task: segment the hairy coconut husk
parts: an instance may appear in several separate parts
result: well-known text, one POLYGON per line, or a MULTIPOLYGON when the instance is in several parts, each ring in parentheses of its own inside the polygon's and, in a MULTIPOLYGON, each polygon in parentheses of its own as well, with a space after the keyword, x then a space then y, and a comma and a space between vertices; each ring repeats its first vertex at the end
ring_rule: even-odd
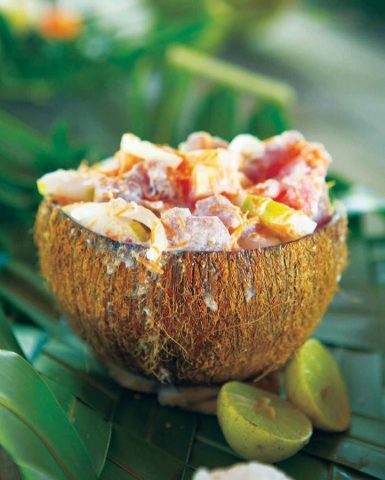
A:
POLYGON ((230 379, 252 378, 281 367, 311 333, 321 318, 335 293, 341 273, 346 263, 346 217, 340 213, 326 226, 313 234, 296 241, 269 248, 235 252, 165 252, 162 256, 163 275, 151 272, 136 257, 143 247, 116 242, 96 234, 77 224, 55 204, 45 201, 40 206, 35 227, 35 236, 39 251, 41 270, 56 298, 61 309, 67 316, 73 328, 91 347, 101 360, 164 382, 179 384, 219 384, 230 379))

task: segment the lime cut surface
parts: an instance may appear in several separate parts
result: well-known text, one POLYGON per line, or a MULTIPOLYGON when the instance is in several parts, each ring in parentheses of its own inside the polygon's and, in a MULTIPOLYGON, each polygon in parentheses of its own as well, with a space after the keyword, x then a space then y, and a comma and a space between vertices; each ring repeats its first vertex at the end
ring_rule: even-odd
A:
POLYGON ((218 417, 224 436, 231 447, 240 455, 245 458, 270 463, 282 460, 293 455, 307 443, 312 433, 312 426, 307 417, 288 402, 275 395, 240 382, 229 382, 222 387, 218 398, 218 417))

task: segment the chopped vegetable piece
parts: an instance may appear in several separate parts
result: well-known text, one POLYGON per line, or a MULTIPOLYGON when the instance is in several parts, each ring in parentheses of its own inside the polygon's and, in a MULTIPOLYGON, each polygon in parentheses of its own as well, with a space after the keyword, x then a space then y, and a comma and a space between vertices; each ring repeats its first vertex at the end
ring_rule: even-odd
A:
POLYGON ((225 226, 217 216, 192 216, 189 209, 181 208, 174 208, 166 211, 162 215, 162 221, 165 227, 170 244, 172 249, 183 250, 193 250, 200 251, 208 249, 212 251, 227 250, 230 245, 230 234, 225 226))
POLYGON ((312 433, 312 426, 307 417, 288 402, 275 395, 240 382, 229 382, 222 387, 218 398, 218 419, 225 437, 232 448, 243 457, 264 462, 276 462, 292 456, 308 442, 312 433))
POLYGON ((261 224, 274 232, 281 237, 289 239, 296 239, 314 232, 318 224, 312 220, 301 211, 293 209, 283 204, 265 197, 252 195, 248 195, 244 201, 241 210, 249 212, 252 216, 257 216, 261 224))
POLYGON ((146 256, 149 260, 155 262, 159 259, 162 252, 168 248, 168 242, 165 230, 159 218, 150 210, 133 202, 130 202, 124 207, 120 214, 120 216, 133 219, 146 225, 151 231, 151 248, 147 251, 146 256))
POLYGON ((286 390, 289 400, 306 414, 317 428, 329 431, 344 431, 349 427, 351 419, 350 403, 345 385, 339 369, 333 357, 321 343, 314 339, 309 339, 300 349, 287 366, 285 374, 285 382, 286 390))
POLYGON ((78 205, 69 205, 63 209, 69 216, 82 225, 93 230, 97 233, 104 235, 115 240, 126 241, 128 237, 133 240, 128 234, 139 236, 135 241, 142 242, 150 240, 150 247, 146 253, 147 259, 153 262, 157 262, 161 254, 168 246, 168 240, 163 226, 160 220, 152 211, 133 202, 127 203, 121 198, 102 203, 91 202, 78 205), (147 232, 143 227, 139 228, 140 223, 144 225, 152 232, 149 240, 147 232), (119 232, 123 235, 119 238, 119 232))
POLYGON ((243 216, 239 207, 233 204, 225 197, 221 195, 214 195, 198 201, 195 206, 194 214, 200 216, 217 216, 224 224, 228 229, 234 229, 243 223, 243 216))
POLYGON ((213 150, 207 150, 188 152, 187 159, 192 168, 191 175, 191 193, 192 199, 197 199, 217 194, 223 193, 236 194, 240 189, 240 176, 238 171, 239 159, 238 155, 223 149, 217 149, 213 150))
POLYGON ((76 170, 66 170, 60 169, 53 172, 46 174, 37 181, 37 185, 39 193, 44 196, 54 195, 57 201, 63 200, 75 202, 80 201, 88 201, 93 199, 94 189, 94 179, 88 175, 76 170))
POLYGON ((136 221, 123 218, 118 215, 114 215, 109 204, 105 203, 91 203, 73 204, 62 209, 80 224, 90 229, 96 233, 115 239, 129 243, 133 242, 141 244, 149 240, 150 234, 142 224, 136 221))

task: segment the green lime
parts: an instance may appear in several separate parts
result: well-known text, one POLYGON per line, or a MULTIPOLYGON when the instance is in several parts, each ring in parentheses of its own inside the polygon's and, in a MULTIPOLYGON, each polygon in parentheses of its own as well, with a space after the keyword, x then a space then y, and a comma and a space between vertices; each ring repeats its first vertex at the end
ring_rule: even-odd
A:
POLYGON ((275 395, 240 382, 228 382, 221 388, 218 399, 218 419, 224 435, 227 441, 234 450, 243 457, 268 463, 276 462, 292 456, 308 442, 312 432, 312 426, 308 418, 288 402, 275 395))
POLYGON ((345 431, 349 426, 351 419, 350 403, 345 385, 340 371, 333 357, 321 343, 314 339, 309 339, 300 349, 289 363, 285 373, 285 387, 289 400, 310 418, 314 426, 320 429, 330 431, 345 431))

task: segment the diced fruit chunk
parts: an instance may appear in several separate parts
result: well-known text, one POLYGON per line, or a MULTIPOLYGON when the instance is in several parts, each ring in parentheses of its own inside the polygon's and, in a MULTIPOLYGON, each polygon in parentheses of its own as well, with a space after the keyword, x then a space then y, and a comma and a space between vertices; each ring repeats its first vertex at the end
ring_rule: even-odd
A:
POLYGON ((212 216, 192 216, 188 208, 174 208, 167 211, 162 214, 162 222, 165 227, 170 244, 173 249, 184 250, 208 250, 215 251, 228 249, 230 245, 230 235, 226 227, 218 217, 212 216))
POLYGON ((187 218, 186 223, 186 227, 189 237, 188 249, 199 251, 209 250, 210 251, 219 251, 228 250, 230 246, 230 234, 225 226, 218 217, 206 216, 192 216, 187 218))
POLYGON ((69 216, 82 225, 98 233, 118 241, 127 242, 128 238, 132 241, 142 242, 149 240, 150 246, 146 253, 146 257, 152 262, 156 262, 159 258, 161 254, 168 246, 168 241, 164 227, 160 219, 150 210, 133 202, 127 202, 120 198, 103 203, 91 202, 83 203, 78 205, 74 204, 69 205, 63 209, 69 216), (131 238, 127 232, 141 238, 131 238), (147 231, 142 225, 148 228, 151 233, 149 238, 147 231))
POLYGON ((242 210, 249 212, 251 216, 257 216, 261 224, 283 238, 290 239, 296 239, 308 234, 313 233, 317 226, 316 222, 311 219, 301 211, 293 209, 281 203, 275 201, 269 198, 253 195, 248 195, 242 205, 242 210))
POLYGON ((269 463, 280 461, 293 455, 308 442, 312 433, 312 426, 307 417, 291 404, 277 396, 244 383, 236 382, 229 382, 222 387, 218 398, 218 419, 226 440, 237 453, 246 458, 269 463))
POLYGON ((346 388, 340 371, 333 357, 321 343, 314 339, 309 339, 300 349, 287 366, 285 374, 285 385, 288 398, 310 418, 316 428, 329 431, 343 431, 348 428, 351 420, 350 403, 346 388))
POLYGON ((233 204, 225 197, 221 195, 214 195, 198 201, 195 206, 194 214, 200 216, 217 216, 224 224, 227 228, 236 229, 243 221, 242 213, 239 207, 233 204))
POLYGON ((218 174, 217 170, 213 167, 198 164, 193 168, 192 175, 192 192, 193 198, 201 198, 217 192, 217 184, 218 174))
POLYGON ((214 150, 206 150, 189 152, 186 156, 191 169, 191 196, 193 200, 217 194, 223 193, 236 194, 240 189, 240 176, 238 170, 238 161, 239 159, 237 155, 223 149, 216 149, 214 150))

